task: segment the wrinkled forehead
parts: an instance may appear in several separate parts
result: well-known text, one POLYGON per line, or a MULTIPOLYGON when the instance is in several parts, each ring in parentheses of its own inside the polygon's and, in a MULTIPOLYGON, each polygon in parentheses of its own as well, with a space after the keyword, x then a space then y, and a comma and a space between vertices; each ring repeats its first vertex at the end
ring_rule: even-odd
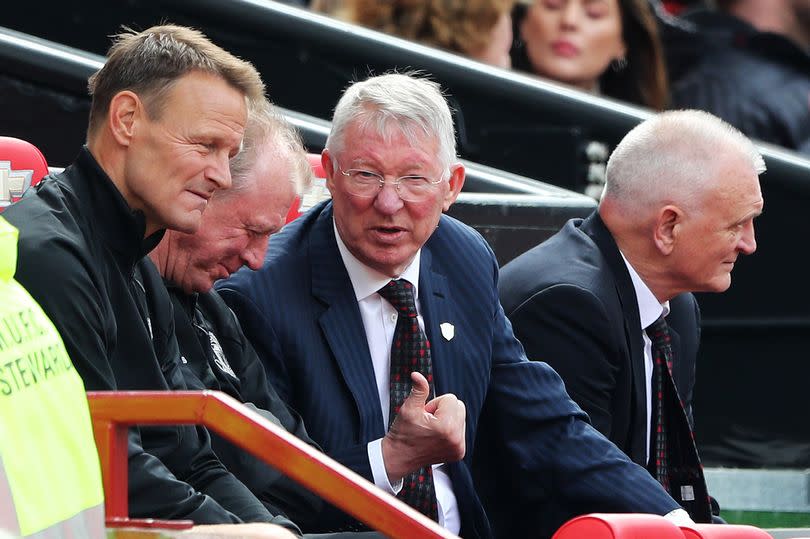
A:
POLYGON ((359 117, 350 124, 358 135, 365 138, 375 138, 390 146, 403 144, 403 138, 411 147, 424 146, 438 142, 438 135, 424 123, 411 119, 382 114, 369 113, 359 117))
POLYGON ((401 152, 411 150, 415 153, 421 154, 423 160, 433 163, 439 164, 440 158, 440 142, 438 137, 415 122, 390 118, 386 119, 374 118, 370 119, 361 117, 350 123, 345 131, 345 136, 339 152, 340 156, 348 156, 353 159, 358 158, 378 156, 384 153, 393 152, 401 152))

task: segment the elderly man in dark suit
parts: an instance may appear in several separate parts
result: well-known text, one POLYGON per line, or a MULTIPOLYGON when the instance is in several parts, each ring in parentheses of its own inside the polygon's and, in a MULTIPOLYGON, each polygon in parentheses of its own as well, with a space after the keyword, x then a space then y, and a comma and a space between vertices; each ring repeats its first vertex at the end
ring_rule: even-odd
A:
POLYGON ((597 212, 586 219, 571 220, 557 234, 504 266, 499 286, 502 304, 530 358, 548 363, 560 374, 571 397, 588 413, 594 425, 637 463, 648 467, 697 521, 711 521, 706 485, 691 433, 691 402, 700 325, 698 305, 691 291, 723 291, 730 286, 730 274, 737 256, 755 251, 753 220, 762 212, 763 202, 758 177, 765 165, 754 145, 734 128, 705 112, 676 110, 652 118, 631 131, 618 146, 608 162, 606 187, 597 212), (656 370, 653 328, 661 326, 665 315, 668 328, 672 379, 675 398, 668 401, 656 384, 666 382, 667 372, 656 370), (659 444, 668 444, 663 467, 659 444), (670 432, 664 441, 658 436, 659 426, 670 432))
POLYGON ((498 266, 492 251, 477 232, 444 214, 463 187, 464 167, 457 161, 451 114, 438 86, 424 78, 390 73, 351 85, 339 101, 322 159, 332 200, 316 206, 273 238, 262 270, 241 270, 218 289, 234 310, 283 397, 302 414, 310 434, 327 453, 465 537, 548 537, 568 517, 592 511, 683 513, 657 482, 587 423, 585 414, 570 400, 557 374, 545 364, 528 361, 504 314, 497 295, 498 266))

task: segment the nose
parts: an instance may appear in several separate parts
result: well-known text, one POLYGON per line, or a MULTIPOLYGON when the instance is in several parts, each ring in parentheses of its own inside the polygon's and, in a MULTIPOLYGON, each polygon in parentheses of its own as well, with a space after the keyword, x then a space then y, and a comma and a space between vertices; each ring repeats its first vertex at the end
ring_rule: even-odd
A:
POLYGON ((215 185, 217 189, 229 189, 232 185, 232 180, 229 166, 230 160, 227 152, 217 152, 213 157, 213 162, 209 168, 208 177, 215 185))
POLYGON ((749 222, 745 226, 739 242, 739 250, 744 254, 749 255, 755 252, 757 247, 753 222, 749 222))
POLYGON ((570 28, 578 25, 581 13, 581 7, 579 3, 580 2, 568 0, 562 8, 561 26, 570 28))
POLYGON ((251 270, 257 270, 262 267, 268 244, 268 235, 261 235, 253 239, 242 254, 242 258, 244 265, 248 266, 251 270))
POLYGON ((380 213, 387 214, 394 214, 402 208, 404 204, 398 193, 396 186, 392 183, 386 182, 376 196, 374 202, 374 206, 380 213))

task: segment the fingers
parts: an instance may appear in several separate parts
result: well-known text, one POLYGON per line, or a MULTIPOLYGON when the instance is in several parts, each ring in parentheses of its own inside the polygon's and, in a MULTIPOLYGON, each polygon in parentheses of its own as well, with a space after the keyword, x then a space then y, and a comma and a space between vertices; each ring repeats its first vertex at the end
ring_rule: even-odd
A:
POLYGON ((433 415, 435 420, 434 428, 441 439, 445 442, 446 454, 444 462, 452 462, 462 459, 466 452, 466 408, 463 402, 452 394, 445 394, 427 403, 424 409, 434 408, 433 415))
POLYGON ((411 377, 413 384, 411 394, 406 398, 388 432, 382 441, 382 448, 384 464, 390 480, 395 482, 406 474, 426 465, 457 461, 463 458, 466 452, 466 407, 455 395, 449 394, 442 395, 427 402, 429 387, 427 380, 419 373, 412 373, 411 377))
POLYGON ((421 406, 424 406, 429 396, 430 390, 429 384, 426 378, 420 372, 415 371, 411 373, 412 387, 410 394, 406 399, 406 401, 413 400, 421 406))

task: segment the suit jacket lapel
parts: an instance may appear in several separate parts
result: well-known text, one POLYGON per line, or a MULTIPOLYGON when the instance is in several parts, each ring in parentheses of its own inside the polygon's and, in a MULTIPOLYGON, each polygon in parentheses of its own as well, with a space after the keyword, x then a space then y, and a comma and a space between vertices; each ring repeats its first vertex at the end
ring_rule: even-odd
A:
POLYGON ((683 401, 686 395, 680 395, 680 388, 687 386, 685 385, 683 378, 682 366, 683 362, 678 361, 679 356, 681 353, 681 338, 679 332, 671 326, 669 326, 669 330, 671 341, 671 345, 673 353, 673 368, 672 375, 676 390, 683 401))
POLYGON ((633 438, 631 457, 635 459, 635 455, 646 455, 646 432, 648 427, 646 419, 646 389, 643 341, 637 297, 628 270, 615 241, 601 219, 597 211, 595 212, 581 224, 581 229, 592 238, 605 258, 615 278, 616 288, 623 310, 625 331, 630 352, 633 381, 635 425, 634 431, 640 435, 633 438))
POLYGON ((442 335, 441 324, 445 323, 454 324, 453 316, 452 303, 446 276, 434 269, 430 250, 427 245, 422 248, 421 254, 419 286, 419 299, 421 312, 425 325, 426 334, 431 346, 432 367, 434 375, 434 383, 436 394, 440 395, 449 391, 449 389, 458 387, 455 378, 456 370, 450 364, 454 355, 449 352, 448 347, 450 342, 442 335))
POLYGON ((363 439, 374 439, 384 436, 385 430, 372 364, 362 320, 352 286, 340 255, 334 235, 331 204, 325 207, 311 231, 310 253, 313 295, 325 304, 325 309, 319 321, 334 358, 339 366, 345 382, 355 401, 359 415, 363 439))

